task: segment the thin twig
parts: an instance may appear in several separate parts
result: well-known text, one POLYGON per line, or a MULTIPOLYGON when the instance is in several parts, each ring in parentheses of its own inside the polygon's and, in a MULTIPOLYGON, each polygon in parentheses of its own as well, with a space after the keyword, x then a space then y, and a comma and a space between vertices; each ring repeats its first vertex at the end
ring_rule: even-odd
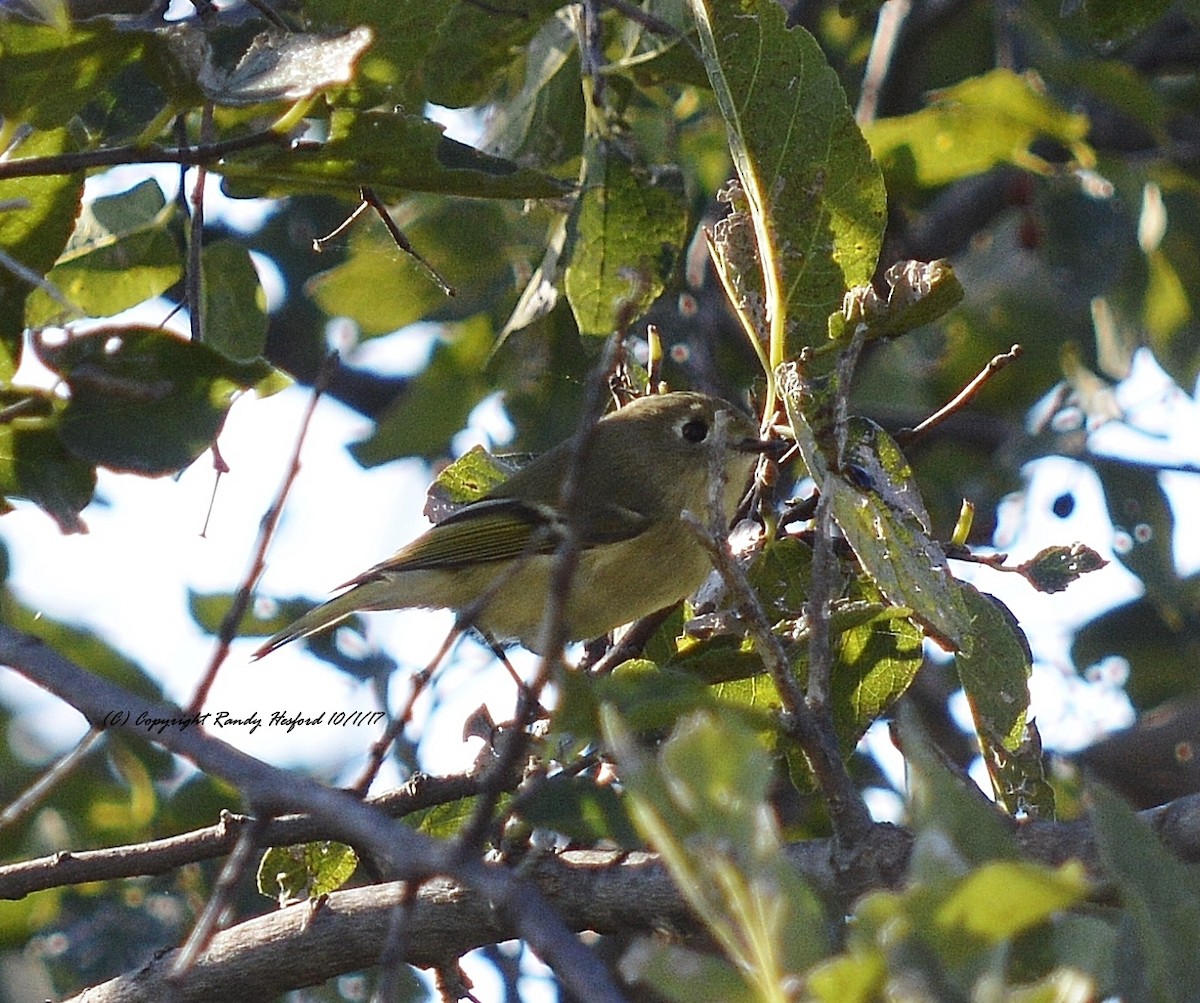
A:
POLYGON ((72 319, 84 316, 83 312, 77 305, 73 303, 51 282, 46 278, 14 258, 5 251, 0 248, 0 266, 21 280, 39 288, 67 310, 72 319))
POLYGON ((908 445, 968 405, 989 380, 1009 364, 1017 360, 1023 353, 1022 345, 1014 344, 1008 352, 996 355, 986 365, 953 399, 914 428, 899 430, 894 437, 899 444, 908 445))
MULTIPOLYGON (((204 195, 207 178, 207 167, 201 163, 196 169, 196 178, 188 201, 189 215, 187 252, 186 299, 189 309, 190 333, 193 342, 200 343, 206 339, 203 263, 203 234, 205 218, 204 195)), ((210 101, 202 107, 199 138, 201 143, 208 141, 212 134, 214 106, 210 101)))
POLYGON ((92 752, 104 745, 104 731, 94 725, 73 749, 64 755, 49 769, 40 775, 38 779, 0 813, 0 831, 16 823, 44 800, 58 783, 66 779, 92 752))
POLYGON ((367 765, 350 789, 360 796, 365 796, 383 764, 392 745, 411 721, 416 702, 462 632, 457 626, 448 632, 437 652, 425 667, 411 676, 408 696, 383 733, 370 749, 367 765))
POLYGON ((263 824, 262 820, 256 819, 241 830, 232 853, 228 857, 202 913, 173 962, 169 978, 177 978, 186 974, 206 948, 222 923, 222 918, 250 863, 250 855, 257 843, 256 834, 263 824))
POLYGON ((386 206, 371 187, 361 187, 360 192, 363 203, 374 209, 382 221, 398 247, 421 265, 446 296, 453 297, 457 295, 456 291, 416 249, 392 218, 386 206))
POLYGON ((879 9, 876 26, 867 60, 858 104, 855 113, 855 122, 861 126, 874 122, 877 114, 880 95, 893 61, 901 28, 911 9, 911 0, 886 0, 879 9))
POLYGON ((250 565, 220 626, 216 647, 205 672, 188 706, 188 714, 197 714, 203 706, 220 667, 226 658, 243 616, 251 604, 256 586, 266 566, 266 554, 282 513, 284 504, 300 469, 300 452, 318 402, 335 370, 337 359, 336 353, 329 354, 318 372, 307 407, 302 417, 285 477, 275 498, 260 522, 258 538, 250 565))
POLYGON ((607 377, 622 341, 619 333, 611 337, 586 388, 583 420, 563 481, 560 503, 563 516, 562 536, 550 570, 550 586, 537 643, 541 658, 531 681, 519 690, 512 728, 496 745, 496 756, 483 778, 488 787, 480 798, 470 819, 457 838, 453 860, 461 864, 477 855, 493 821, 492 817, 503 789, 500 783, 490 783, 493 776, 500 780, 514 773, 528 745, 528 731, 541 709, 541 693, 562 663, 567 641, 566 606, 573 584, 579 556, 579 522, 582 502, 581 473, 590 444, 592 430, 605 411, 607 377))
POLYGON ((173 149, 156 146, 126 146, 40 157, 22 158, 0 161, 0 180, 27 177, 61 175, 101 167, 111 167, 134 163, 169 163, 187 166, 214 165, 227 155, 266 146, 286 146, 292 143, 291 136, 270 130, 265 130, 227 140, 194 146, 183 144, 173 149))
POLYGON ((329 233, 323 236, 314 238, 311 245, 314 252, 320 253, 324 251, 325 245, 345 234, 361 216, 371 208, 369 203, 365 201, 360 201, 353 211, 329 233))

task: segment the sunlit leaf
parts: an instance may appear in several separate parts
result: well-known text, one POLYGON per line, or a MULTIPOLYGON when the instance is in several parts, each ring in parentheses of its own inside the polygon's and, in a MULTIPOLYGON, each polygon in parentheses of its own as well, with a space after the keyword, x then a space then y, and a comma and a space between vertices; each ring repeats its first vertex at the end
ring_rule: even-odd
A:
POLYGON ((168 207, 158 183, 147 180, 122 193, 97 199, 82 211, 67 247, 46 278, 78 311, 69 308, 40 288, 33 290, 26 303, 25 319, 27 326, 36 327, 78 319, 79 313, 91 317, 108 317, 162 293, 182 277, 181 249, 166 229, 174 207, 168 207))
POLYGON ((828 315, 848 288, 867 282, 874 269, 883 232, 886 200, 882 179, 850 111, 843 89, 814 39, 802 28, 786 29, 783 9, 771 0, 692 0, 704 61, 726 126, 734 163, 750 209, 763 274, 774 366, 824 334, 828 315))
POLYGON ((306 283, 305 291, 330 317, 347 317, 355 322, 364 338, 389 333, 421 319, 444 321, 464 320, 490 306, 513 285, 511 260, 505 252, 512 235, 498 206, 477 200, 417 198, 406 200, 391 211, 392 218, 427 265, 400 249, 381 221, 359 222, 350 237, 348 257, 334 268, 315 275, 306 283), (431 275, 430 266, 456 291, 449 297, 431 275), (371 296, 363 296, 363 289, 371 289, 371 296))
POLYGON ((116 30, 110 22, 100 18, 63 27, 37 23, 9 14, 0 18, 0 77, 5 81, 0 96, 0 114, 7 122, 23 122, 43 131, 64 125, 79 109, 104 89, 105 84, 139 53, 143 41, 139 34, 116 30))
POLYGON ((936 922, 949 933, 970 935, 992 943, 1000 943, 1020 934, 1085 898, 1090 886, 1081 864, 1075 863, 1054 871, 1031 863, 1014 861, 992 861, 967 874, 937 909, 936 922))
POLYGON ((520 467, 516 464, 492 455, 479 444, 439 471, 427 491, 427 498, 423 513, 434 524, 467 504, 484 498, 520 467))
POLYGON ((257 878, 258 891, 264 896, 275 899, 281 907, 326 895, 340 887, 353 875, 358 863, 357 855, 351 847, 331 841, 326 840, 286 847, 273 847, 267 850, 260 861, 257 878))
POLYGON ((1030 148, 1038 138, 1054 139, 1071 149, 1076 159, 1089 166, 1095 159, 1085 141, 1090 125, 1085 114, 1066 111, 1046 95, 1038 80, 1006 69, 996 69, 933 93, 929 107, 908 115, 876 120, 864 129, 872 151, 887 173, 929 188, 987 170, 999 163, 1010 162, 1033 169, 1049 170, 1030 148))
POLYGON ((569 261, 565 270, 565 289, 581 334, 607 336, 641 316, 662 291, 681 257, 687 224, 687 207, 680 192, 636 169, 613 144, 601 140, 588 148, 582 194, 569 228, 569 261))

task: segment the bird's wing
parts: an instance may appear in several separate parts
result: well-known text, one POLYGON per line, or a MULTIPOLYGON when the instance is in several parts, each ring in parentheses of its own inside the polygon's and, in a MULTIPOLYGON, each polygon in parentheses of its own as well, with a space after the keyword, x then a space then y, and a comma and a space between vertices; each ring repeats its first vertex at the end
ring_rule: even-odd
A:
MULTIPOLYGON (((553 553, 561 541, 563 522, 558 512, 552 507, 509 498, 493 498, 474 503, 454 513, 389 558, 346 583, 342 587, 362 584, 383 576, 411 570, 451 570, 485 563, 553 553)), ((630 539, 644 531, 650 520, 644 515, 612 504, 590 513, 586 520, 587 528, 579 543, 583 549, 630 539)))

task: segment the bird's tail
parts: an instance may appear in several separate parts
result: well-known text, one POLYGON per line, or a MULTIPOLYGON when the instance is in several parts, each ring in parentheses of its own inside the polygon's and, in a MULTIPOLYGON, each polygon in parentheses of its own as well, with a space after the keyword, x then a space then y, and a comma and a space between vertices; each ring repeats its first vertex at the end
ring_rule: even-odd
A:
POLYGON ((272 636, 253 652, 252 660, 258 660, 283 645, 295 640, 315 634, 340 622, 359 610, 371 608, 370 603, 364 601, 361 586, 350 590, 314 608, 272 636))

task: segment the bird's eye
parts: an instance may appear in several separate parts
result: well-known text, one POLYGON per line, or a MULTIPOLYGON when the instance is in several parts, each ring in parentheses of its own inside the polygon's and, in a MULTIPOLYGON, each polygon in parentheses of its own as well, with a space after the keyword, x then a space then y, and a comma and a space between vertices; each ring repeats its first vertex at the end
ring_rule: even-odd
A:
POLYGON ((681 434, 686 441, 693 443, 699 443, 704 441, 707 437, 709 433, 709 426, 706 420, 698 417, 689 420, 684 423, 681 428, 681 434))

